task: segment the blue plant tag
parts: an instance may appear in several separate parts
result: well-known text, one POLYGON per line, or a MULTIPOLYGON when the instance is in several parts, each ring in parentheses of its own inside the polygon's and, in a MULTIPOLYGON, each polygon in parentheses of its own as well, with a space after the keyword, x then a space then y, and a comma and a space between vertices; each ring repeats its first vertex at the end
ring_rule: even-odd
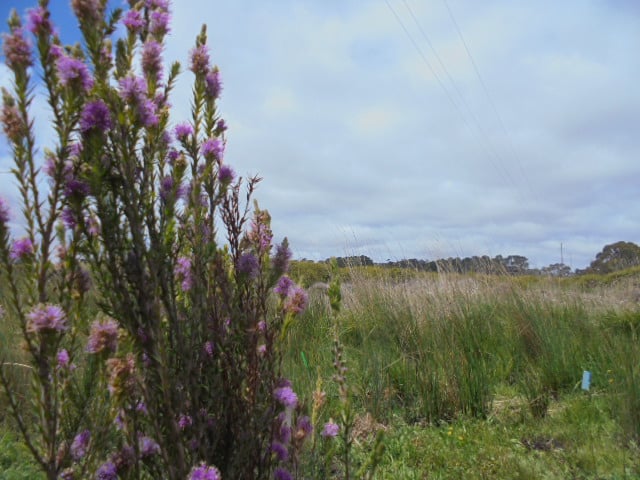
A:
POLYGON ((589 371, 583 371, 582 382, 582 387, 581 385, 582 390, 588 391, 590 389, 591 377, 591 372, 589 371))

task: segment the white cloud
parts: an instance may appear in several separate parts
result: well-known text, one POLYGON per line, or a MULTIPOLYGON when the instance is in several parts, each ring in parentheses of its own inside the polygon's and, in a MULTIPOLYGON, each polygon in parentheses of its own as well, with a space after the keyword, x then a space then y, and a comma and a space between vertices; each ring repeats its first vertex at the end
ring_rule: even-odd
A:
MULTIPOLYGON (((265 177, 257 193, 262 206, 271 209, 276 236, 289 236, 296 255, 319 259, 355 251, 383 260, 387 258, 469 255, 523 254, 539 266, 558 261, 560 241, 575 266, 584 267, 605 244, 618 240, 640 241, 640 224, 634 213, 640 202, 638 190, 640 142, 638 135, 640 96, 635 84, 640 72, 637 55, 640 12, 633 2, 589 0, 527 2, 459 0, 448 1, 492 99, 488 99, 442 2, 407 1, 456 85, 450 81, 401 0, 388 0, 449 91, 449 99, 384 1, 335 1, 223 2, 214 8, 208 0, 191 0, 188 8, 174 6, 174 21, 165 59, 178 59, 185 65, 200 24, 207 22, 212 59, 220 66, 225 87, 219 109, 230 125, 226 160, 241 174, 254 173, 265 177)), ((175 121, 189 118, 191 73, 183 73, 172 100, 175 121)), ((36 105, 39 131, 48 121, 45 105, 36 105)), ((6 80, 6 69, 0 68, 0 84, 6 80)))
POLYGON ((356 134, 368 136, 391 134, 390 129, 398 124, 398 113, 392 108, 386 107, 377 107, 373 106, 357 112, 350 123, 351 123, 356 134))
POLYGON ((273 116, 285 115, 293 113, 298 110, 298 104, 292 91, 276 87, 272 91, 268 93, 264 101, 263 106, 266 115, 273 116))

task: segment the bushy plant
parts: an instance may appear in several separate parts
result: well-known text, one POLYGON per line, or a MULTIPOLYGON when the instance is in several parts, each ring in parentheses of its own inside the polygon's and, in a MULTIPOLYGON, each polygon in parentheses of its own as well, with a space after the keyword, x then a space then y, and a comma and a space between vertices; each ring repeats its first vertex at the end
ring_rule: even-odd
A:
POLYGON ((50 19, 47 0, 29 12, 26 29, 14 11, 2 43, 7 64, 13 75, 13 90, 3 90, 2 125, 13 154, 26 235, 15 240, 8 224, 18 210, 0 202, 0 262, 8 287, 1 292, 6 322, 16 321, 33 375, 32 404, 16 398, 7 363, 1 358, 0 376, 14 419, 29 449, 48 479, 95 478, 269 478, 274 468, 273 441, 284 428, 292 429, 290 413, 295 395, 288 380, 281 378, 279 344, 293 318, 305 309, 308 296, 285 275, 291 255, 286 240, 274 247, 269 214, 251 202, 258 177, 242 182, 224 160, 226 125, 216 108, 221 89, 220 72, 210 62, 204 26, 189 57, 189 69, 194 77, 191 119, 171 126, 169 96, 182 67, 176 61, 165 72, 162 55, 170 18, 168 0, 129 1, 130 10, 107 12, 107 0, 72 0, 84 41, 81 46, 63 46, 50 19), (34 69, 39 72, 48 98, 56 143, 39 158, 33 125, 34 69), (126 36, 117 38, 115 33, 119 21, 126 27, 126 36), (42 192, 41 173, 48 177, 48 190, 42 192))

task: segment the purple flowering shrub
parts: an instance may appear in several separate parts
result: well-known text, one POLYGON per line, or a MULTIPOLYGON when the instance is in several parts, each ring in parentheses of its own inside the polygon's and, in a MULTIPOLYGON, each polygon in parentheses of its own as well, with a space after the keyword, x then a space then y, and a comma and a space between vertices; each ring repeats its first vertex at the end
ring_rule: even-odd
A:
MULTIPOLYGON (((0 350, 0 383, 3 387, 4 401, 35 460, 48 478, 58 478, 63 466, 82 461, 77 470, 80 474, 93 459, 77 436, 86 426, 86 411, 93 411, 98 419, 107 417, 107 408, 96 394, 97 384, 93 380, 100 367, 94 362, 86 362, 81 369, 77 367, 77 352, 81 347, 81 330, 92 310, 88 297, 90 278, 72 237, 56 237, 67 190, 74 195, 82 191, 73 181, 74 176, 67 152, 70 148, 74 121, 64 107, 75 102, 74 97, 64 93, 92 88, 87 69, 71 58, 60 62, 61 52, 49 41, 53 31, 45 9, 41 7, 30 12, 26 30, 15 13, 9 20, 9 32, 2 36, 2 46, 7 65, 13 75, 13 91, 2 90, 1 124, 14 158, 13 174, 17 183, 21 205, 11 206, 0 199, 0 272, 3 284, 0 301, 3 312, 3 322, 16 324, 19 337, 10 339, 22 345, 24 362, 28 364, 33 390, 25 393, 15 381, 13 366, 7 359, 7 350, 0 350), (54 125, 60 135, 53 151, 45 150, 46 161, 43 170, 50 174, 49 190, 44 194, 40 189, 33 123, 29 113, 33 89, 31 77, 36 54, 48 61, 43 67, 45 86, 50 95, 54 125), (9 224, 22 209, 24 231, 14 240, 9 224), (32 393, 32 398, 25 402, 21 396, 32 393), (48 160, 61 159, 56 164, 48 160), (32 49, 35 42, 37 53, 32 49)), ((93 422, 94 431, 101 429, 100 422, 93 422)), ((100 439, 93 442, 96 448, 103 446, 100 439)))
POLYGON ((251 200, 259 178, 239 179, 225 160, 226 126, 216 107, 223 86, 218 69, 211 64, 204 26, 188 59, 194 81, 191 119, 176 124, 171 122, 169 96, 182 67, 176 62, 164 71, 164 37, 170 30, 169 0, 129 1, 129 11, 106 12, 106 0, 71 0, 84 39, 83 46, 63 47, 50 20, 47 0, 29 12, 26 29, 14 12, 2 43, 7 65, 13 74, 14 91, 3 90, 0 120, 12 150, 26 234, 14 240, 9 225, 14 211, 0 198, 0 266, 10 288, 0 293, 0 301, 11 318, 17 320, 33 371, 35 416, 17 398, 4 360, 0 357, 0 376, 11 410, 28 447, 48 478, 79 478, 260 479, 286 475, 273 444, 299 445, 312 431, 312 422, 299 410, 297 397, 289 382, 281 378, 281 342, 294 317, 306 310, 308 296, 286 276, 291 255, 286 239, 274 247, 269 213, 251 200), (40 167, 31 114, 33 68, 39 69, 48 98, 56 140, 40 167), (41 192, 40 170, 48 179, 48 192, 41 192), (124 38, 114 37, 119 22, 127 29, 124 38))

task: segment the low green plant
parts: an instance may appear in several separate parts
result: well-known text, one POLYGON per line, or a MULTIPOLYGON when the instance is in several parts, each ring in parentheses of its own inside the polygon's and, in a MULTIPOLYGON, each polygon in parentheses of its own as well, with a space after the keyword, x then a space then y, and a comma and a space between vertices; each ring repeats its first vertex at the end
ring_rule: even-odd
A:
POLYGON ((10 430, 0 427, 0 471, 4 480, 22 480, 39 479, 43 478, 41 471, 37 464, 33 462, 31 454, 25 446, 10 430))

